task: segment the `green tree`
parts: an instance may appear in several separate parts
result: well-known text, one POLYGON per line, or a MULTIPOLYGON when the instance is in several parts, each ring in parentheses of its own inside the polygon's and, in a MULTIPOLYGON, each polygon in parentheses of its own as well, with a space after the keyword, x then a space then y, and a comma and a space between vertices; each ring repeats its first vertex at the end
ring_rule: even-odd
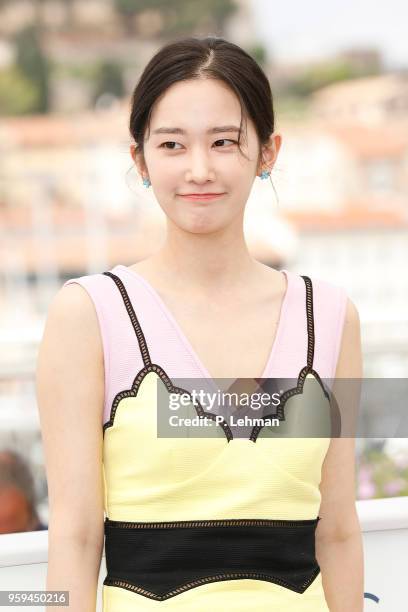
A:
POLYGON ((49 87, 50 65, 48 59, 42 49, 40 39, 38 28, 34 26, 29 26, 20 31, 15 37, 15 41, 17 50, 16 59, 16 65, 21 74, 35 86, 38 91, 37 103, 35 108, 32 109, 33 112, 46 113, 49 109, 49 87))
POLYGON ((121 68, 118 63, 110 61, 103 61, 100 65, 97 71, 95 82, 95 86, 93 98, 94 103, 103 93, 110 93, 120 98, 124 96, 125 92, 125 87, 121 68))
POLYGON ((0 71, 0 115, 4 116, 15 115, 21 115, 29 113, 38 106, 38 98, 39 94, 38 90, 32 82, 21 74, 15 66, 8 68, 0 71))
POLYGON ((247 48, 247 52, 258 62, 262 67, 265 64, 267 57, 266 49, 265 48, 262 44, 258 43, 258 44, 254 45, 248 49, 247 48))
MULTIPOLYGON (((121 19, 123 28, 127 34, 131 35, 135 33, 135 30, 133 18, 140 13, 149 7, 142 5, 147 5, 147 2, 140 1, 136 0, 114 0, 115 8, 119 15, 121 19)), ((155 0, 150 4, 156 4, 155 0)))
POLYGON ((320 88, 333 83, 364 76, 361 70, 353 65, 351 61, 340 59, 321 64, 313 65, 308 68, 298 77, 293 80, 288 87, 289 93, 299 96, 307 96, 320 88))
POLYGON ((189 34, 202 27, 213 29, 220 35, 224 29, 227 20, 236 11, 237 6, 233 0, 174 0, 174 2, 168 3, 162 2, 165 21, 165 30, 164 34, 171 37, 189 34))
POLYGON ((164 38, 190 34, 198 28, 203 27, 214 29, 221 34, 226 21, 236 10, 236 3, 232 0, 173 0, 169 2, 165 0, 114 0, 116 9, 121 17, 125 31, 129 34, 135 34, 134 18, 146 11, 158 11, 163 19, 163 29, 160 35, 164 38))

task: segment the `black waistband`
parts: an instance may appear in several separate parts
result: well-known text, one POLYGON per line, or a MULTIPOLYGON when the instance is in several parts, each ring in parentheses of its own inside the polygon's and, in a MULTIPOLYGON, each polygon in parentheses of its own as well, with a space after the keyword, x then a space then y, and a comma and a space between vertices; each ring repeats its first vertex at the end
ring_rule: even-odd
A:
POLYGON ((298 593, 303 593, 319 573, 320 568, 315 557, 315 531, 319 518, 307 520, 287 520, 237 519, 140 523, 105 520, 105 548, 107 575, 103 584, 125 588, 155 600, 163 600, 207 582, 248 578, 272 582, 298 593))

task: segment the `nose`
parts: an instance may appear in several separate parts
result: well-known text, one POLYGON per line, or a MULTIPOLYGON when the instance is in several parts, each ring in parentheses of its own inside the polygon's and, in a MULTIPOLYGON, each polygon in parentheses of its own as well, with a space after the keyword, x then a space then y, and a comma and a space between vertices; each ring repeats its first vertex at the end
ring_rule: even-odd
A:
POLYGON ((187 168, 185 177, 187 182, 204 183, 208 181, 214 181, 215 176, 213 168, 207 152, 200 149, 193 152, 190 157, 190 162, 187 168))

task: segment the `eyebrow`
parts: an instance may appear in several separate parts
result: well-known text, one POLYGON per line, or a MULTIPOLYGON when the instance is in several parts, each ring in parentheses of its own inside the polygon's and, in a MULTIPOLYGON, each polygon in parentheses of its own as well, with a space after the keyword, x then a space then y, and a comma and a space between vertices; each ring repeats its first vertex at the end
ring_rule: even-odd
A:
MULTIPOLYGON (((239 127, 232 125, 227 125, 225 126, 219 126, 211 128, 206 132, 209 134, 213 133, 234 132, 239 132, 241 131, 239 127)), ((186 132, 182 128, 174 127, 175 128, 169 127, 161 127, 152 131, 152 134, 185 134, 186 132)))

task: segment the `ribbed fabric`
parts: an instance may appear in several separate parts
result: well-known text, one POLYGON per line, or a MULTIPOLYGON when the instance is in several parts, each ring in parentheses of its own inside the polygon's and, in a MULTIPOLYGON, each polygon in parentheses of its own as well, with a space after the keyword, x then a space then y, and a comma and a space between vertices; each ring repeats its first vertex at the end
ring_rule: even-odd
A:
MULTIPOLYGON (((95 306, 103 342, 105 371, 105 393, 104 410, 101 418, 104 424, 108 419, 113 399, 119 391, 130 388, 136 373, 144 366, 136 337, 120 295, 111 279, 101 273, 96 273, 67 280, 64 284, 78 283, 87 291, 95 306)), ((109 270, 121 278, 133 304, 147 341, 153 362, 160 364, 171 377, 186 378, 201 378, 207 375, 191 346, 187 342, 179 326, 154 289, 143 276, 120 264, 109 270)), ((287 293, 282 307, 278 329, 265 377, 296 377, 306 361, 307 333, 304 302, 305 298, 305 287, 302 277, 290 271, 284 270, 287 280, 287 293)), ((322 378, 334 379, 343 328, 347 296, 344 289, 321 279, 312 278, 313 283, 315 331, 315 347, 314 366, 322 378)))

